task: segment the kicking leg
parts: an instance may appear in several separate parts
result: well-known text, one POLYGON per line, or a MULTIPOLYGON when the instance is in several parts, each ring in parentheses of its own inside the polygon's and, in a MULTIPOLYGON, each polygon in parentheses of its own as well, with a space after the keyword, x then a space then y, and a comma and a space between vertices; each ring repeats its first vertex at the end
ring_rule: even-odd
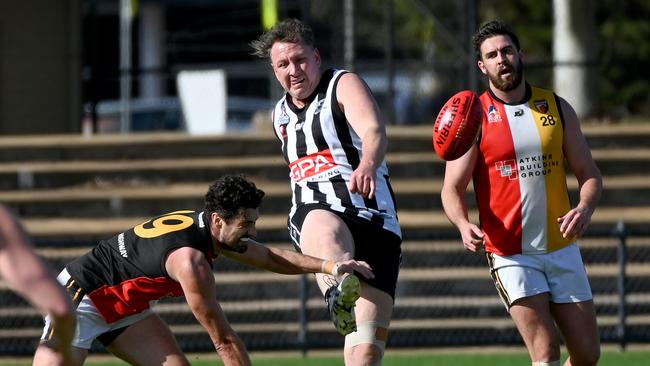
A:
MULTIPOLYGON (((303 221, 300 239, 300 246, 302 253, 322 258, 339 261, 354 258, 354 242, 351 232, 341 218, 329 211, 317 209, 309 212, 303 221)), ((323 274, 316 274, 316 281, 326 300, 333 321, 338 332, 344 335, 356 330, 355 314, 353 310, 357 300, 361 294, 360 281, 353 275, 349 275, 343 278, 337 278, 331 275, 323 274)))
MULTIPOLYGON (((346 336, 344 355, 346 365, 380 365, 383 357, 393 305, 393 298, 387 293, 369 285, 351 275, 342 279, 333 276, 320 274, 316 276, 319 287, 326 296, 335 326, 340 333, 346 336), (343 304, 339 308, 331 304, 343 304), (350 304, 357 304, 353 308, 350 304)), ((302 225, 300 236, 300 246, 303 253, 333 260, 352 259, 355 254, 355 246, 354 237, 350 229, 340 217, 326 210, 312 210, 307 215, 302 225)))

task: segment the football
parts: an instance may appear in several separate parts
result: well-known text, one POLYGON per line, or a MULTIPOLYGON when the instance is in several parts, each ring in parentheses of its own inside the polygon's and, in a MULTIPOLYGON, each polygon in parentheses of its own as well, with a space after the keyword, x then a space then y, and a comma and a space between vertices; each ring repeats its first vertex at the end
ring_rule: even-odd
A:
POLYGON ((463 90, 452 96, 443 106, 439 112, 434 124, 433 135, 433 144, 436 154, 442 159, 448 161, 457 159, 466 153, 475 141, 482 122, 483 116, 482 106, 478 97, 473 91, 467 90, 463 90))

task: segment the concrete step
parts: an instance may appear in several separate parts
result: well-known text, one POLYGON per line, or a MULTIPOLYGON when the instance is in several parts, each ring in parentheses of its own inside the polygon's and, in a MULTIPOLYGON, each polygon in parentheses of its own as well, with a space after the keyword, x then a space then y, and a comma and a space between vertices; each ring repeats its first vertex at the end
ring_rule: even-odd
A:
POLYGON ((639 147, 647 146, 650 135, 650 123, 637 123, 635 124, 597 125, 582 125, 581 128, 586 138, 589 145, 592 149, 597 148, 616 148, 639 147))
MULTIPOLYGON (((602 125, 590 124, 582 125, 581 128, 586 138, 589 145, 592 149, 607 148, 625 148, 646 147, 650 136, 650 123, 637 123, 635 124, 602 125)), ((433 123, 429 126, 390 127, 387 129, 389 141, 389 151, 425 151, 432 150, 432 133, 433 123)))
POLYGON ((288 176, 288 169, 280 156, 274 155, 270 157, 225 157, 156 159, 139 160, 79 161, 55 161, 20 163, 7 163, 0 166, 0 189, 6 190, 13 189, 47 188, 99 184, 121 184, 125 182, 149 184, 164 184, 172 182, 205 181, 212 181, 223 174, 243 173, 252 178, 263 179, 286 180, 288 176))
MULTIPOLYGON (((204 195, 211 181, 162 184, 148 184, 144 182, 123 182, 119 184, 100 184, 71 187, 0 191, 0 201, 9 206, 22 217, 37 216, 63 217, 68 216, 100 217, 107 216, 153 216, 183 208, 199 208, 203 206, 204 195)), ((637 206, 650 205, 650 174, 648 175, 632 175, 608 176, 604 178, 604 190, 599 206, 637 206)), ((391 181, 397 199, 398 209, 441 209, 440 191, 442 184, 441 178, 398 178, 391 181)), ((264 214, 287 212, 291 200, 289 182, 257 181, 256 184, 267 193, 261 209, 264 214)), ((572 177, 567 180, 573 203, 578 201, 577 181, 572 177)), ((468 207, 475 207, 475 200, 470 183, 467 199, 468 207)))
POLYGON ((6 136, 0 137, 0 161, 9 162, 54 161, 80 161, 148 159, 227 156, 229 157, 256 154, 263 155, 279 155, 280 151, 279 143, 272 134, 248 133, 231 133, 223 135, 200 136, 171 132, 155 132, 151 133, 107 134, 89 136, 73 135, 6 136))
MULTIPOLYGON (((211 181, 224 174, 242 173, 256 180, 288 181, 288 168, 279 154, 253 156, 229 157, 220 156, 176 158, 115 160, 99 160, 8 162, 0 165, 0 190, 47 188, 55 188, 94 184, 121 184, 128 182, 157 185, 179 182, 211 181)), ((444 163, 431 152, 410 152, 390 153, 386 156, 392 179, 411 178, 438 178, 444 176, 444 163)), ((604 176, 632 174, 643 175, 648 172, 647 167, 650 163, 650 148, 592 150, 593 156, 604 176)))
MULTIPOLYGON (((87 217, 120 216, 154 216, 180 209, 201 209, 204 205, 204 197, 211 182, 197 182, 162 184, 149 184, 142 182, 127 182, 119 184, 101 184, 88 186, 25 190, 0 191, 0 201, 11 208, 22 217, 35 216, 48 217, 83 216, 87 217)), ((288 183, 264 183, 256 182, 259 188, 263 189, 266 193, 261 209, 262 213, 273 212, 287 212, 291 201, 288 183)))
MULTIPOLYGON (((88 245, 102 238, 108 237, 146 221, 150 217, 102 217, 98 218, 70 217, 51 218, 47 217, 28 217, 23 220, 29 233, 42 245, 46 245, 48 239, 52 244, 59 245, 73 242, 88 245)), ((650 206, 632 207, 620 206, 622 207, 601 207, 596 210, 592 218, 592 222, 587 235, 596 236, 610 236, 617 223, 621 220, 626 224, 629 231, 635 235, 650 235, 650 212, 650 206)), ((405 240, 440 239, 446 239, 458 237, 458 232, 449 222, 444 213, 438 210, 401 210, 399 216, 405 240)), ((261 216, 257 224, 259 239, 263 242, 271 242, 288 241, 288 236, 286 230, 286 214, 270 214, 261 216)), ((477 213, 472 209, 469 216, 476 222, 477 213)))
MULTIPOLYGON (((260 132, 230 133, 223 135, 198 136, 175 132, 155 132, 153 133, 107 134, 84 136, 78 134, 30 136, 21 135, 0 137, 0 161, 7 162, 16 161, 103 160, 152 159, 163 158, 178 158, 194 156, 230 156, 279 154, 280 150, 279 143, 273 134, 260 132)), ((602 125, 583 125, 582 129, 589 143, 592 148, 615 147, 621 148, 646 147, 650 131, 650 124, 636 124, 602 125)), ((432 152, 432 125, 420 126, 387 126, 390 152, 432 152)))

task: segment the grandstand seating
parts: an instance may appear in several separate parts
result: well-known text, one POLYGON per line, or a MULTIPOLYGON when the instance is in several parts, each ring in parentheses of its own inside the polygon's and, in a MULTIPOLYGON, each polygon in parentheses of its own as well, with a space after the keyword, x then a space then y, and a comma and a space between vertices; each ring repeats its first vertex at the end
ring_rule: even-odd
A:
MULTIPOLYGON (((12 137, 0 137, 0 200, 20 215, 42 254, 58 272, 68 260, 82 254, 98 240, 142 222, 152 216, 180 209, 202 209, 204 194, 212 180, 225 173, 244 173, 267 192, 258 226, 260 242, 289 248, 285 219, 290 203, 288 169, 281 159, 278 143, 271 134, 258 133, 218 136, 190 136, 168 132, 124 135, 12 137)), ((442 210, 439 196, 444 165, 432 152, 430 127, 390 127, 388 161, 404 234, 403 259, 389 347, 426 347, 522 343, 494 289, 483 255, 464 252, 457 230, 449 224, 442 210)), ((619 241, 613 231, 621 219, 629 232, 627 275, 627 341, 650 343, 650 265, 650 124, 589 125, 583 128, 604 178, 605 189, 588 234, 580 243, 593 287, 603 342, 617 342, 617 246, 619 241)), ((222 257, 215 262, 216 293, 231 322, 251 350, 341 347, 343 341, 329 321, 324 304, 311 276, 286 276, 256 270, 222 257), (308 321, 307 333, 301 335, 300 318, 304 315, 308 321), (301 289, 306 289, 305 312, 301 313, 301 289)), ((0 354, 27 354, 32 353, 43 326, 40 315, 0 282, 0 354)), ((213 350, 209 339, 181 299, 162 300, 155 308, 172 327, 184 350, 193 352, 213 350)), ((572 197, 576 197, 577 184, 572 176, 568 181, 572 197)), ((468 195, 472 217, 476 217, 472 194, 468 195)))

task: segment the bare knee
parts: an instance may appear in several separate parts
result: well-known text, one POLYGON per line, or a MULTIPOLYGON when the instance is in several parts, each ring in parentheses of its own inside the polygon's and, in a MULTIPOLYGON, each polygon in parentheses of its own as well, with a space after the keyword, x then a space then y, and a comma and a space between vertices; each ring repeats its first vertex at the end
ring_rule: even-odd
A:
POLYGON ((346 365, 362 365, 377 366, 381 365, 388 334, 388 323, 376 321, 363 321, 357 324, 357 331, 346 336, 345 343, 345 351, 346 365))

